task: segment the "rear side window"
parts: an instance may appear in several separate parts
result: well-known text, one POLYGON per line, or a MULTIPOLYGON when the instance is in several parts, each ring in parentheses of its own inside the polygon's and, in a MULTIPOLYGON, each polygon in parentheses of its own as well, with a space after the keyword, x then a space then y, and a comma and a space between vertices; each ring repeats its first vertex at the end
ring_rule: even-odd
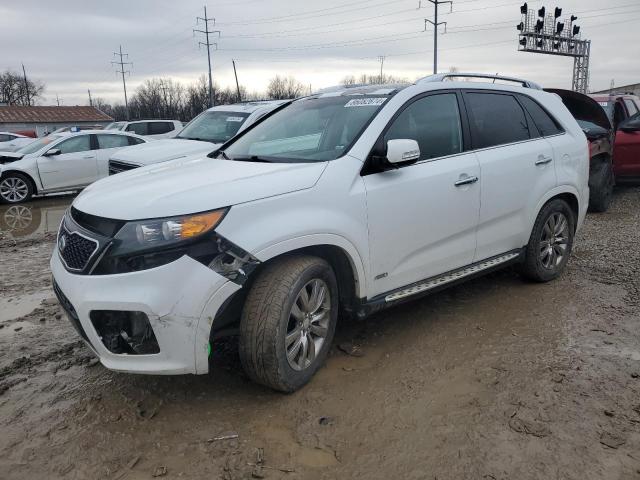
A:
POLYGON ((531 138, 525 114, 521 106, 512 95, 489 93, 466 93, 465 98, 470 114, 470 118, 474 148, 484 148, 527 140, 531 138))
POLYGON ((135 133, 139 135, 147 135, 148 133, 148 123, 146 122, 139 122, 137 123, 133 123, 129 125, 126 127, 126 131, 135 133))
POLYGON ((532 119, 538 130, 542 136, 549 136, 563 133, 562 129, 559 125, 536 101, 525 95, 520 95, 519 98, 532 119))
POLYGON ((61 154, 66 154, 87 151, 91 150, 90 141, 90 135, 78 135, 80 136, 75 136, 64 141, 57 145, 56 148, 60 149, 61 154))
POLYGON ((173 122, 149 122, 148 127, 148 134, 151 135, 162 134, 167 133, 174 130, 174 126, 173 122))
POLYGON ((415 101, 405 108, 393 122, 384 137, 384 142, 394 139, 412 139, 418 142, 420 149, 420 160, 436 158, 456 154, 462 152, 462 133, 457 98, 455 94, 438 94, 425 97, 415 101))
POLYGON ((97 134, 99 148, 102 149, 118 148, 128 146, 129 144, 127 136, 123 135, 115 135, 97 134))
POLYGON ((145 142, 141 139, 136 137, 130 136, 127 137, 129 145, 137 145, 145 142))
POLYGON ((638 109, 636 105, 632 100, 628 99, 624 99, 624 102, 627 108, 630 117, 638 113, 638 109))

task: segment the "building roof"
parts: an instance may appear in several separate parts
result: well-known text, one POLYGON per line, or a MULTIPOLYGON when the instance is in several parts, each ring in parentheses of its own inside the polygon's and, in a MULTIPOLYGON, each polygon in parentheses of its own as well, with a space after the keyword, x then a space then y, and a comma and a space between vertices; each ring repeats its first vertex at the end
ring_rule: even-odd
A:
MULTIPOLYGON (((617 94, 616 92, 626 92, 640 88, 640 83, 635 83, 637 84, 632 84, 621 86, 616 86, 613 88, 613 92, 617 94)), ((590 92, 593 94, 609 94, 610 91, 612 91, 610 87, 607 89, 598 91, 590 92)))
POLYGON ((15 106, 0 106, 0 123, 60 123, 64 122, 68 123, 81 122, 111 122, 113 119, 95 107, 87 106, 15 106))

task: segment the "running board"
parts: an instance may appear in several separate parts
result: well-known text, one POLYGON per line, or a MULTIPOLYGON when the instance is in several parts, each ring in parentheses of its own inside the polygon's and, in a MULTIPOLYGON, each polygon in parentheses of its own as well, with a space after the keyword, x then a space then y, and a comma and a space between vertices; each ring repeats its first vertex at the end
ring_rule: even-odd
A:
POLYGON ((409 287, 389 294, 384 297, 385 302, 388 303, 396 301, 431 290, 476 274, 485 270, 488 270, 504 263, 510 262, 520 256, 520 252, 510 252, 505 254, 485 260, 480 262, 427 280, 413 285, 409 287))

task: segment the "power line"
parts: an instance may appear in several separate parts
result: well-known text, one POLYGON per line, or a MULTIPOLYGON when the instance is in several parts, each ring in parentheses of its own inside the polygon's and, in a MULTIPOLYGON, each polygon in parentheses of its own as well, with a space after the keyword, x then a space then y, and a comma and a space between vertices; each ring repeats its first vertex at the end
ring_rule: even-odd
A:
POLYGON ((209 81, 209 108, 214 107, 213 87, 211 57, 211 46, 215 46, 217 50, 217 43, 211 43, 208 35, 217 33, 219 38, 221 32, 218 30, 209 30, 209 22, 213 22, 215 26, 215 18, 209 18, 207 15, 207 10, 205 5, 204 7, 204 17, 196 17, 196 24, 201 20, 204 22, 205 30, 194 29, 192 32, 205 34, 206 42, 198 42, 198 46, 205 45, 207 50, 209 81))
POLYGON ((116 73, 121 73, 122 77, 123 86, 124 92, 125 106, 126 116, 126 120, 130 119, 125 78, 126 73, 130 74, 130 71, 125 71, 124 65, 133 65, 133 62, 124 62, 122 58, 127 57, 128 59, 128 54, 122 52, 122 47, 120 44, 119 48, 119 52, 114 52, 113 55, 115 56, 119 56, 120 61, 112 61, 111 64, 120 65, 120 70, 116 70, 116 73))

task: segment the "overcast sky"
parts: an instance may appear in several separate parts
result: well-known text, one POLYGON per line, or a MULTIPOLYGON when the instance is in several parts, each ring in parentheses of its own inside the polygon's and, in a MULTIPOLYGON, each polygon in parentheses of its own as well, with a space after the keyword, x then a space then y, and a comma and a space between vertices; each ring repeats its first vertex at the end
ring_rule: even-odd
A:
MULTIPOLYGON (((269 79, 276 74, 293 75, 314 90, 336 84, 347 74, 379 73, 378 56, 385 55, 384 72, 412 79, 432 72, 433 27, 424 28, 424 18, 433 18, 433 5, 425 0, 418 10, 418 0, 330 0, 316 1, 284 0, 220 0, 207 2, 208 14, 216 19, 215 30, 221 30, 217 51, 213 52, 214 81, 223 86, 233 85, 232 59, 236 60, 240 82, 251 91, 264 91, 269 79)), ((205 26, 195 18, 204 14, 202 1, 103 0, 23 1, 0 0, 0 69, 20 70, 23 62, 29 76, 46 84, 44 104, 55 104, 57 93, 64 105, 88 104, 87 89, 91 89, 92 95, 114 102, 122 102, 122 83, 110 62, 121 43, 133 64, 127 83, 131 93, 146 78, 163 76, 190 83, 206 71, 206 50, 197 48, 200 36, 193 37, 192 29, 205 26)), ((439 36, 440 70, 480 71, 523 76, 548 86, 570 88, 573 61, 569 58, 518 52, 516 24, 520 21, 519 2, 512 0, 454 0, 452 14, 448 5, 442 5, 440 20, 448 22, 448 32, 439 36)), ((564 15, 577 14, 584 38, 592 39, 591 90, 607 89, 613 78, 617 85, 640 83, 640 45, 635 34, 640 24, 640 0, 560 0, 557 4, 529 0, 530 8, 562 6, 564 15)))

